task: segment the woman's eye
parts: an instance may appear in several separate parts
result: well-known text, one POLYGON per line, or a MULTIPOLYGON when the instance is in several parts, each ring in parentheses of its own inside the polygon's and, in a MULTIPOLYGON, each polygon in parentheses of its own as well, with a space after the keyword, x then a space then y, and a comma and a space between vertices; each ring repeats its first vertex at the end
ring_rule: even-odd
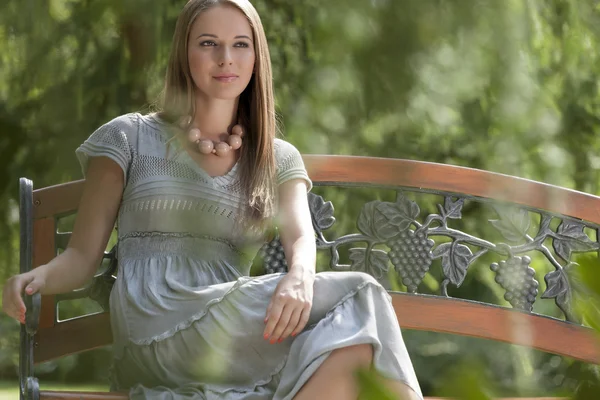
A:
MULTIPOLYGON (((213 46, 217 46, 217 45, 214 41, 210 40, 208 40, 200 43, 200 46, 209 47, 213 46)), ((245 42, 238 42, 234 44, 234 47, 238 47, 247 48, 249 47, 249 44, 245 42)))

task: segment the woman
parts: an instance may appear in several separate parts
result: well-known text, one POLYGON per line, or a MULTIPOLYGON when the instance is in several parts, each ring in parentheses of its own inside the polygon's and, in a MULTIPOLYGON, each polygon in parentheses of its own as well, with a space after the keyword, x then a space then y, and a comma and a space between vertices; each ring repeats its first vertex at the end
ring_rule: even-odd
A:
POLYGON ((47 264, 9 280, 4 290, 4 312, 24 323, 25 308, 20 293, 61 293, 80 287, 92 276, 116 220, 119 234, 119 270, 110 300, 114 343, 113 390, 128 390, 131 399, 356 399, 359 391, 353 375, 357 368, 373 366, 385 378, 384 382, 402 398, 423 398, 387 293, 369 275, 358 273, 315 273, 315 243, 306 193, 312 187, 298 151, 290 144, 275 138, 275 117, 270 60, 265 36, 258 14, 247 0, 190 0, 179 15, 167 72, 163 110, 155 115, 126 114, 97 129, 76 152, 87 180, 68 249, 47 264), (270 224, 276 222, 289 266, 289 273, 248 278, 251 261, 270 224))

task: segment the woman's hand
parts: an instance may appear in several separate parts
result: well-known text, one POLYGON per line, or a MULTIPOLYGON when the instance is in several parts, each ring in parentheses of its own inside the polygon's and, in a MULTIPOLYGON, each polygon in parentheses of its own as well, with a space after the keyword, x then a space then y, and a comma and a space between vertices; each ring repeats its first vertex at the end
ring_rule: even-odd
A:
POLYGON ((312 306, 313 294, 314 275, 309 275, 297 272, 292 268, 280 281, 275 290, 270 303, 267 309, 265 321, 266 325, 264 332, 264 338, 272 343, 281 342, 290 335, 294 336, 301 332, 307 324, 312 306))
POLYGON ((31 271, 26 273, 20 274, 9 278, 4 287, 3 292, 3 311, 9 316, 24 324, 25 322, 25 314, 27 310, 22 298, 22 294, 32 295, 43 289, 45 286, 45 279, 43 275, 37 271, 31 271))

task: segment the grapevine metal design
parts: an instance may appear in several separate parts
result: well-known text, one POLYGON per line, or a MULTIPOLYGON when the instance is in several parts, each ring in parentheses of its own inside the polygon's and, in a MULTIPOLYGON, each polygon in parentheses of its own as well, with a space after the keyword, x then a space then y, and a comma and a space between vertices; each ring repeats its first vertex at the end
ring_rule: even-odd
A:
MULTIPOLYGON (((407 198, 400 190, 395 202, 374 201, 364 204, 357 221, 358 233, 347 234, 331 241, 326 239, 322 232, 332 227, 335 222, 333 205, 316 194, 309 193, 309 201, 318 249, 330 252, 330 269, 335 270, 353 270, 367 272, 379 280, 385 280, 391 263, 409 292, 416 293, 426 273, 430 270, 433 260, 440 259, 444 278, 441 284, 441 295, 448 296, 448 284, 460 287, 464 281, 469 266, 484 254, 493 253, 499 256, 498 261, 489 265, 496 277, 496 281, 505 291, 505 299, 515 308, 531 312, 538 293, 538 282, 533 269, 529 265, 532 259, 525 254, 538 250, 554 266, 554 270, 544 276, 547 287, 541 298, 554 299, 568 321, 581 322, 573 309, 573 297, 576 284, 575 273, 578 266, 571 261, 571 254, 578 252, 597 252, 600 248, 600 242, 591 240, 584 228, 598 228, 567 217, 551 215, 542 211, 531 211, 517 207, 493 206, 499 219, 489 221, 505 239, 506 243, 494 243, 449 227, 450 221, 461 219, 463 206, 468 197, 444 196, 443 204, 438 204, 439 213, 426 215, 422 223, 418 219, 421 212, 417 203, 407 198), (358 242, 367 243, 367 247, 350 249, 350 265, 340 264, 339 247, 358 242), (539 215, 540 223, 534 237, 530 236, 531 213, 539 215), (451 240, 437 244, 430 237, 445 237, 451 240), (556 230, 549 228, 554 217, 561 221, 556 230), (548 238, 552 241, 553 252, 544 244, 548 238), (374 248, 384 244, 389 251, 374 248)), ((261 248, 266 273, 285 271, 283 249, 277 237, 261 248)))

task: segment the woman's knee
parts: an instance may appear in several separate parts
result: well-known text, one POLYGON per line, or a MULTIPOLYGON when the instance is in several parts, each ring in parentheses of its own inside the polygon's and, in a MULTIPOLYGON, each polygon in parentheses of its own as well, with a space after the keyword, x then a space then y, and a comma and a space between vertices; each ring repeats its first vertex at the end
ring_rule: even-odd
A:
POLYGON ((345 291, 354 289, 354 288, 368 284, 378 285, 381 286, 379 282, 372 276, 366 273, 357 271, 328 271, 326 272, 321 272, 316 275, 315 288, 319 286, 324 286, 337 287, 341 286, 346 288, 345 291))
POLYGON ((345 275, 345 279, 350 282, 351 282, 351 286, 357 287, 362 286, 368 284, 376 285, 380 286, 380 283, 371 275, 363 272, 355 271, 350 271, 346 272, 339 272, 345 275))

